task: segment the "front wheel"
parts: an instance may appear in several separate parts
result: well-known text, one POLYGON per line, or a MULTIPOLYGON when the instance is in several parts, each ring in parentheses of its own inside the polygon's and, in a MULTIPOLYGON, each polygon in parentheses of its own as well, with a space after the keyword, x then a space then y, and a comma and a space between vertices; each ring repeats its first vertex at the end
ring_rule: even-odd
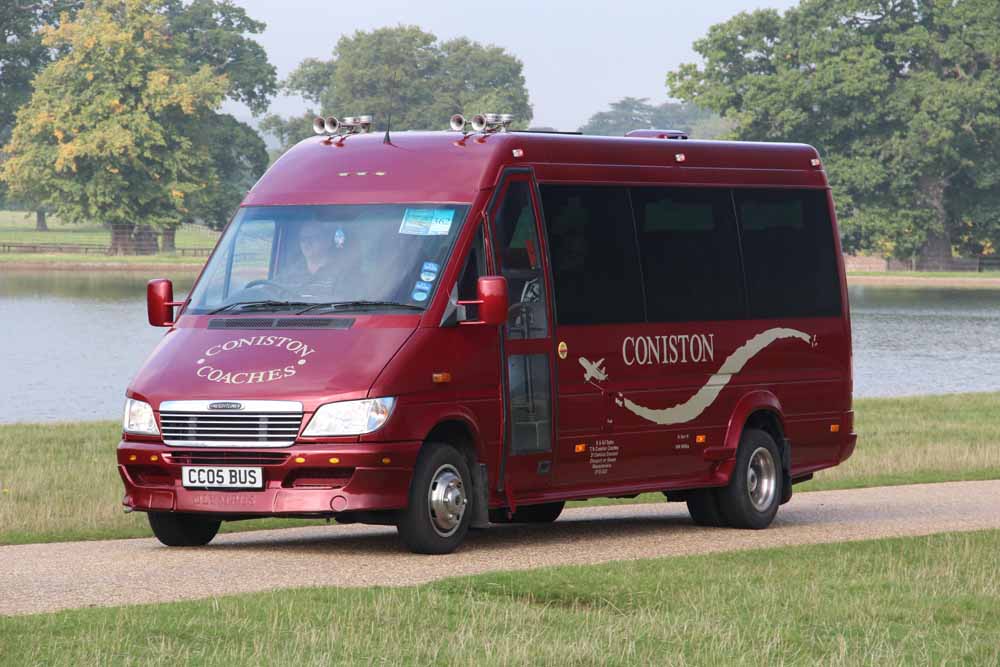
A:
POLYGON ((221 525, 221 521, 192 514, 157 512, 148 512, 147 517, 154 534, 159 541, 166 546, 179 547, 204 546, 210 542, 216 535, 221 525))
POLYGON ((468 509, 468 498, 472 490, 470 473, 467 462, 460 452, 450 445, 442 443, 427 443, 418 458, 410 488, 408 506, 401 514, 397 526, 400 537, 407 548, 416 553, 433 554, 449 553, 457 548, 467 534, 472 514, 468 509))
POLYGON ((756 429, 748 429, 742 434, 736 457, 736 463, 729 485, 716 491, 719 508, 728 525, 737 528, 764 529, 773 521, 782 497, 783 478, 778 447, 769 433, 756 429))

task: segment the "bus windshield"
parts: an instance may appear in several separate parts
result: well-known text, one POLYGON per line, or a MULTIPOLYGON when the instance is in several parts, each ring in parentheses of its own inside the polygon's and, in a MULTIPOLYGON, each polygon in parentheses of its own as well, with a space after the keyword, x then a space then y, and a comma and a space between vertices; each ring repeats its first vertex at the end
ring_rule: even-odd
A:
POLYGON ((321 312, 323 308, 378 307, 423 310, 430 299, 469 207, 447 204, 405 204, 401 205, 338 205, 245 207, 238 211, 193 292, 187 313, 201 314, 224 311, 299 310, 321 312))

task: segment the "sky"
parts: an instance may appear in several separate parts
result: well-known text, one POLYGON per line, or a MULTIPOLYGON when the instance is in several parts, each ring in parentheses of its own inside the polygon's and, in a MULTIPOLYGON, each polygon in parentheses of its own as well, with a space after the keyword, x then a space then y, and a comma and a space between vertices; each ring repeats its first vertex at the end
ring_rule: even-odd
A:
MULTIPOLYGON (((699 60, 691 45, 713 25, 743 11, 770 6, 784 11, 798 0, 705 0, 693 4, 663 0, 618 0, 611 2, 548 0, 510 0, 506 2, 460 2, 381 0, 349 1, 273 0, 233 0, 254 18, 268 24, 265 32, 257 37, 283 79, 305 58, 329 59, 340 35, 400 24, 416 25, 442 39, 465 36, 477 42, 499 45, 522 60, 526 82, 534 112, 532 125, 574 131, 592 115, 625 96, 646 97, 657 103, 668 99, 664 75, 681 63, 699 60)), ((279 96, 272 101, 271 112, 285 116, 302 114, 310 105, 299 97, 279 96)), ((248 120, 246 109, 230 102, 227 111, 248 120)), ((344 110, 340 114, 370 113, 377 110, 344 110)))

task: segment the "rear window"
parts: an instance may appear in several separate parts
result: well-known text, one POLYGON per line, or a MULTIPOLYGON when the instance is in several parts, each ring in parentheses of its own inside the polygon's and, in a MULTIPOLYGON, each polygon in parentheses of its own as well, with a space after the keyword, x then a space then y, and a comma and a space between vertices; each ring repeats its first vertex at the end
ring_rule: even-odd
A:
POLYGON ((833 316, 841 313, 839 274, 826 191, 808 190, 783 190, 739 189, 734 191, 734 200, 739 218, 750 318, 833 316))

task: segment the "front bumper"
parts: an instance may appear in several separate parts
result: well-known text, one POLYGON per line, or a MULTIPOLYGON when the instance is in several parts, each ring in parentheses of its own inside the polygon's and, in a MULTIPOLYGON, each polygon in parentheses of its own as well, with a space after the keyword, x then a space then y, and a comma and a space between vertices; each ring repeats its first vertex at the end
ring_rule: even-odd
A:
POLYGON ((409 442, 313 445, 296 445, 288 448, 260 450, 174 447, 161 444, 122 441, 117 450, 118 467, 125 486, 124 507, 141 511, 175 511, 237 517, 264 516, 333 516, 342 512, 392 510, 406 507, 412 473, 421 445, 419 441, 409 442), (183 488, 180 469, 186 465, 238 466, 243 465, 263 468, 264 488, 227 490, 183 488))

